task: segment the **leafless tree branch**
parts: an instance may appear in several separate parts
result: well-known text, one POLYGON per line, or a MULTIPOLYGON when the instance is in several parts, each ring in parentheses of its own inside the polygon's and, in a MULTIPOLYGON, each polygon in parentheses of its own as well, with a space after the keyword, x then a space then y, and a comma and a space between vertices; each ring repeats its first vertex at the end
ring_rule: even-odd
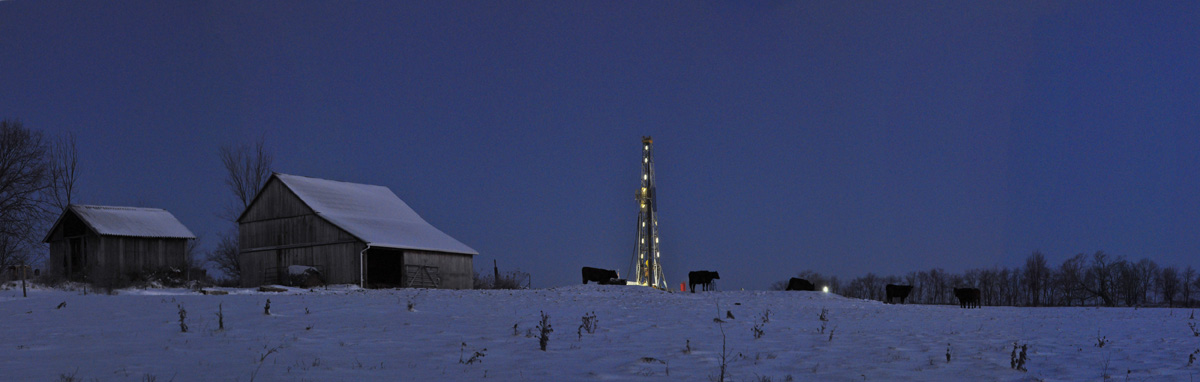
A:
POLYGON ((6 266, 30 260, 39 252, 34 247, 40 238, 39 228, 49 214, 44 193, 50 185, 49 178, 48 149, 41 133, 27 129, 18 121, 0 120, 0 266, 6 266))

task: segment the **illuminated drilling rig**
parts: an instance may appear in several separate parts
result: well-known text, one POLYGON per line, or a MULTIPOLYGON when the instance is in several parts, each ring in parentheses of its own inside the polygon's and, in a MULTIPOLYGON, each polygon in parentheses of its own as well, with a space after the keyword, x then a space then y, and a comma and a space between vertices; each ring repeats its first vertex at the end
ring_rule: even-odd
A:
POLYGON ((630 282, 641 285, 667 290, 667 285, 661 265, 660 258, 659 240, 657 226, 657 209, 652 150, 652 137, 643 137, 642 141, 643 149, 643 158, 641 176, 641 186, 634 196, 639 206, 637 240, 630 270, 630 282))

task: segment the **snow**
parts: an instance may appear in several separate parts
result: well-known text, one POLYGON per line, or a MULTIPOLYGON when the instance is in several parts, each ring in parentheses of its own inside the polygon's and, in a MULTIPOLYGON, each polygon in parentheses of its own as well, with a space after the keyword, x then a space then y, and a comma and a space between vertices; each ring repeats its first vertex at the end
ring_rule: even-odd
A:
POLYGON ((288 275, 297 276, 304 275, 310 271, 319 275, 319 271, 314 267, 299 265, 291 265, 287 267, 288 275))
POLYGON ((89 205, 71 205, 70 209, 80 217, 88 226, 101 235, 161 238, 181 238, 194 239, 195 235, 169 212, 163 209, 151 208, 105 206, 89 205))
POLYGON ((372 246, 393 248, 425 250, 469 254, 479 253, 429 224, 388 188, 381 186, 351 183, 277 173, 276 177, 281 181, 320 216, 372 246))
POLYGON ((115 296, 35 288, 23 299, 19 288, 0 291, 0 373, 3 380, 57 380, 62 375, 74 375, 76 380, 137 381, 151 375, 159 380, 297 381, 362 380, 633 381, 706 381, 718 376, 724 330, 729 380, 820 381, 902 380, 915 381, 946 380, 1054 381, 1099 380, 1106 374, 1121 380, 1190 380, 1200 374, 1200 361, 1188 367, 1188 355, 1200 348, 1200 340, 1188 328, 1190 309, 984 307, 970 310, 951 306, 890 305, 818 292, 735 291, 696 293, 668 293, 643 287, 582 285, 539 290, 365 290, 349 286, 311 290, 289 288, 284 293, 261 293, 251 289, 226 289, 231 295, 207 296, 183 289, 122 290, 115 296), (539 350, 536 328, 540 312, 548 313, 553 330, 546 351, 539 350), (1027 373, 1010 368, 1013 342, 1029 345, 1027 373), (584 315, 593 312, 598 322, 596 332, 577 334, 584 315), (178 306, 187 309, 188 333, 180 332, 178 306), (224 313, 225 330, 218 330, 218 305, 224 313), (764 334, 756 340, 751 331, 757 324, 764 334), (463 364, 478 351, 480 363, 463 364), (262 311, 269 298, 271 315, 262 311), (829 321, 818 320, 823 308, 829 321), (769 322, 760 318, 769 309, 769 322))

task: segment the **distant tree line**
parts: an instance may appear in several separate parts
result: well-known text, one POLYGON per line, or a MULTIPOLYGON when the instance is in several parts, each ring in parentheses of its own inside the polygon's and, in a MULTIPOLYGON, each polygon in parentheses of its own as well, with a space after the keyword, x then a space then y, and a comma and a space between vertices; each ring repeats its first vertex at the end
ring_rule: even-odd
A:
MULTIPOLYGON (((829 286, 831 291, 850 297, 877 300, 885 299, 885 284, 913 285, 913 290, 907 300, 912 303, 929 304, 956 304, 953 288, 973 287, 981 290, 983 306, 1148 306, 1191 307, 1200 288, 1200 278, 1192 267, 1160 266, 1152 260, 1144 258, 1136 262, 1102 252, 1072 256, 1056 266, 1049 265, 1044 254, 1035 251, 1025 259, 1024 265, 1013 269, 996 267, 968 270, 962 273, 950 273, 940 268, 911 272, 901 276, 881 276, 871 273, 856 278, 844 284, 835 277, 824 277, 812 271, 801 272, 800 277, 807 277, 816 284, 829 286)), ((780 289, 784 282, 773 284, 773 289, 780 289)))

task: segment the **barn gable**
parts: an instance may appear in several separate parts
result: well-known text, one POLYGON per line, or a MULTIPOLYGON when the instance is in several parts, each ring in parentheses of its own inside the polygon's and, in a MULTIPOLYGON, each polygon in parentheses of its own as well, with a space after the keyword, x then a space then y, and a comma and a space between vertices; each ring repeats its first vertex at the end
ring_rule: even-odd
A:
POLYGON ((239 246, 245 251, 261 250, 280 246, 319 245, 360 241, 356 237, 325 220, 309 207, 293 192, 276 178, 272 176, 239 218, 239 246))

